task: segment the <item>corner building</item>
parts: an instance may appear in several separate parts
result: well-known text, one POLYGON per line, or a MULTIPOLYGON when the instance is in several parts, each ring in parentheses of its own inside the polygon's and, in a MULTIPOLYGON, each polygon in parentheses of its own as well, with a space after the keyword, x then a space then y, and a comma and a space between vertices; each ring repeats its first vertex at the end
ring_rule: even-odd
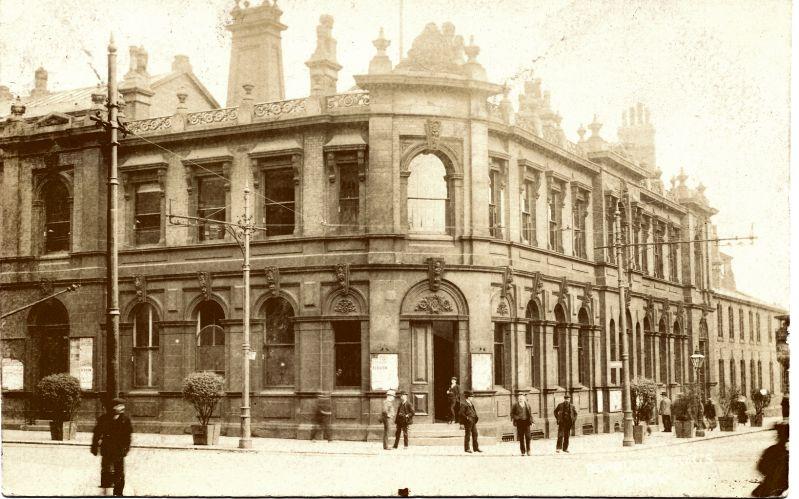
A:
MULTIPOLYGON (((714 212, 700 188, 689 189, 682 174, 665 190, 655 160, 654 129, 642 104, 625 111, 618 145, 603 140, 596 118, 576 143, 567 140, 539 79, 526 82, 516 110, 502 86, 491 83, 478 60, 479 46, 464 43, 451 24, 428 25, 396 67, 385 53, 390 42, 381 35, 374 41, 376 54, 352 90, 337 94, 338 63, 331 16, 319 19, 316 50, 307 62, 312 92, 307 98, 283 100, 280 10, 267 1, 256 7, 234 8, 230 28, 233 38, 227 108, 219 108, 184 65, 184 84, 156 89, 141 62, 121 87, 130 134, 120 143, 120 382, 137 431, 185 432, 195 417, 180 395, 182 380, 190 372, 209 369, 225 376, 226 394, 218 413, 226 435, 238 435, 242 379, 243 292, 240 250, 234 237, 212 221, 181 226, 169 213, 235 222, 243 212, 246 185, 257 230, 252 243, 251 331, 251 398, 253 435, 308 438, 318 393, 332 394, 334 438, 378 438, 384 389, 396 385, 410 394, 420 424, 447 420, 449 408, 444 391, 453 375, 474 392, 483 435, 497 438, 512 431, 509 410, 517 393, 528 393, 540 436, 555 436, 554 406, 569 392, 578 408, 577 434, 621 429, 621 334, 629 339, 631 376, 650 376, 672 396, 694 379, 689 357, 698 348, 707 358, 699 377, 710 396, 731 383, 716 369, 729 359, 754 360, 769 377, 778 372, 774 346, 765 341, 734 343, 715 335, 717 311, 731 303, 759 315, 770 339, 778 309, 721 289, 709 269, 730 271, 728 261, 707 241, 714 212), (627 330, 621 332, 615 256, 611 248, 617 205, 630 287, 626 308, 627 330)), ((51 372, 69 371, 79 377, 87 394, 80 417, 87 426, 99 410, 105 380, 105 138, 87 118, 93 109, 46 111, 41 94, 8 103, 12 114, 0 125, 2 230, 0 309, 10 310, 74 282, 83 287, 8 318, 3 332, 3 425, 12 427, 38 418, 30 397, 38 379, 51 372)))

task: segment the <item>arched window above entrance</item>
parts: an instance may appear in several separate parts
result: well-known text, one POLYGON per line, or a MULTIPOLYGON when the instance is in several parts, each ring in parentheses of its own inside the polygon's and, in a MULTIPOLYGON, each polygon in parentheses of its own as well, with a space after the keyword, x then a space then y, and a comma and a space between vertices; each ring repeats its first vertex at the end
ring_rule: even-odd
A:
POLYGON ((407 184, 407 219, 410 232, 440 234, 445 234, 449 232, 450 208, 450 191, 449 178, 446 167, 441 159, 437 155, 430 153, 417 154, 411 161, 408 169, 409 173, 407 184))
POLYGON ((196 347, 195 370, 200 371, 211 371, 224 376, 225 372, 225 330, 222 324, 225 317, 222 307, 216 302, 212 300, 205 300, 198 305, 196 313, 196 347))
POLYGON ((71 224, 71 203, 69 199, 69 193, 64 183, 57 179, 53 179, 46 182, 41 191, 41 200, 44 204, 44 220, 43 231, 45 252, 69 251, 70 246, 71 224))
POLYGON ((160 349, 159 318, 156 311, 150 303, 141 303, 135 307, 132 313, 133 317, 133 356, 134 370, 133 381, 134 387, 140 388, 157 387, 160 381, 160 349))
POLYGON ((294 357, 295 339, 293 325, 294 311, 288 301, 281 297, 273 297, 266 300, 262 309, 264 320, 264 386, 293 386, 295 366, 294 357))

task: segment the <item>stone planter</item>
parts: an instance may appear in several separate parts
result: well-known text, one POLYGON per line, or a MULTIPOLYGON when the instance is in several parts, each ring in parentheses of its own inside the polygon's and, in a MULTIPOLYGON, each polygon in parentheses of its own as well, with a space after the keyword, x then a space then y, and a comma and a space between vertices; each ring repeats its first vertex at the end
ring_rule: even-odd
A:
POLYGON ((684 421, 680 420, 674 421, 674 430, 677 438, 692 438, 694 435, 694 422, 691 420, 684 421))
POLYGON ((633 435, 635 444, 643 444, 645 440, 647 426, 644 424, 633 425, 633 435))
POLYGON ((52 421, 49 423, 50 427, 51 440, 57 441, 74 440, 77 432, 77 423, 73 421, 58 422, 52 421))
POLYGON ((207 425, 193 424, 191 427, 194 445, 218 445, 220 434, 221 424, 217 423, 210 423, 207 425))
POLYGON ((727 431, 729 432, 736 431, 738 423, 736 416, 722 416, 718 418, 719 427, 720 431, 727 431))

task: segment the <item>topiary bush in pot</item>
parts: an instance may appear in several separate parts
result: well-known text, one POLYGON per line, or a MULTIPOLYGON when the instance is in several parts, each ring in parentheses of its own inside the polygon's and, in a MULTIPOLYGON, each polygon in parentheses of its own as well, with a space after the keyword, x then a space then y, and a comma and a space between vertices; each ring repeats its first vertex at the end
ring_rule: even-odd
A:
POLYGON ((40 407, 51 420, 50 424, 51 438, 55 440, 74 440, 77 429, 77 424, 74 420, 81 402, 81 390, 79 380, 67 373, 51 374, 42 378, 36 386, 35 395, 40 407))
POLYGON ((751 399, 755 409, 755 413, 751 425, 757 427, 761 427, 763 422, 764 413, 764 409, 769 406, 772 396, 768 390, 764 388, 754 389, 751 392, 751 399))
POLYGON ((192 434, 195 445, 214 445, 218 444, 221 426, 219 423, 209 423, 215 408, 223 396, 224 378, 213 372, 196 372, 190 374, 184 379, 182 392, 184 400, 192 404, 195 409, 200 423, 192 425, 192 434))
POLYGON ((719 404, 722 412, 722 416, 718 417, 720 431, 735 431, 737 428, 737 419, 734 412, 739 398, 741 394, 740 390, 735 385, 726 389, 719 398, 719 404))
POLYGON ((634 439, 636 444, 642 444, 646 433, 647 425, 653 414, 656 401, 657 389, 657 385, 655 381, 644 377, 636 377, 630 384, 632 413, 634 421, 633 433, 634 439))
POLYGON ((685 394, 679 394, 673 402, 671 408, 672 417, 674 420, 674 429, 676 438, 691 438, 693 435, 694 425, 691 410, 692 405, 689 397, 685 394))

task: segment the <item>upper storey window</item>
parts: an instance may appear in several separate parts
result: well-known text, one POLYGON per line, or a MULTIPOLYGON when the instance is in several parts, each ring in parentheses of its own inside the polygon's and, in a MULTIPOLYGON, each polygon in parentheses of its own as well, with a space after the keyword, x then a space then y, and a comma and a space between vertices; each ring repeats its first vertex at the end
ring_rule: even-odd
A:
POLYGON ((365 226, 361 216, 363 212, 365 196, 361 191, 364 187, 367 174, 367 154, 366 145, 358 134, 341 136, 337 134, 325 147, 325 159, 330 185, 328 192, 329 208, 328 215, 338 233, 362 232, 365 226))
POLYGON ((450 195, 446 168, 443 162, 434 154, 427 153, 416 156, 411 162, 409 168, 410 173, 407 185, 407 211, 409 231, 419 233, 447 234, 448 230, 447 224, 449 208, 450 195))
POLYGON ((489 172, 489 232, 492 237, 499 238, 505 237, 503 231, 505 223, 505 194, 507 165, 505 161, 492 157, 489 172))
POLYGON ((694 240, 694 257, 695 279, 695 284, 697 288, 703 288, 703 262, 704 258, 701 240, 701 232, 697 230, 694 240))
POLYGON ((144 183, 136 185, 135 204, 135 218, 134 223, 136 244, 156 244, 160 241, 162 217, 161 208, 162 193, 161 189, 157 183, 144 183))
POLYGON ((664 266, 663 253, 665 244, 664 241, 664 234, 663 227, 661 223, 656 222, 654 227, 655 229, 655 243, 653 247, 654 251, 654 275, 658 278, 664 278, 664 266))
POLYGON ((562 253, 564 251, 562 239, 563 209, 565 202, 565 183, 561 180, 557 178, 549 171, 548 208, 548 231, 549 235, 548 242, 548 249, 562 253))
POLYGON ((672 242, 680 241, 680 230, 676 228, 672 227, 669 233, 669 238, 672 243, 668 247, 669 255, 669 259, 670 279, 675 282, 679 282, 678 257, 679 245, 672 242))
POLYGON ((588 212, 588 208, 589 191, 576 184, 572 184, 572 215, 573 255, 582 258, 587 258, 586 239, 586 221, 588 212))
POLYGON ((264 223, 268 236, 277 235, 289 235, 294 233, 295 227, 295 192, 294 175, 291 166, 267 168, 263 173, 264 191, 264 223))
MULTIPOLYGON (((226 179, 216 176, 207 176, 198 178, 197 183, 198 194, 197 201, 197 217, 224 222, 226 219, 226 179)), ((225 233, 225 225, 211 222, 200 222, 199 226, 198 239, 201 241, 224 239, 225 233)))
POLYGON ((45 251, 52 252, 67 251, 69 247, 71 230, 71 204, 66 186, 58 180, 50 180, 44 187, 41 194, 44 205, 44 229, 45 251))

